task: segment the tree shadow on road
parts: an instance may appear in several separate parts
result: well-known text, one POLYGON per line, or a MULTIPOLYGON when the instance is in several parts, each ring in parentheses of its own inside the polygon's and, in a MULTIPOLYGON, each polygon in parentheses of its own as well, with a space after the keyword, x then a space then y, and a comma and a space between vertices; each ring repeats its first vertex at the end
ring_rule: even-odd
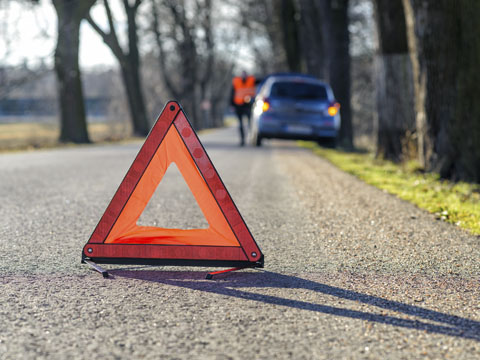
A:
POLYGON ((149 281, 211 293, 224 295, 254 301, 344 317, 363 320, 400 327, 426 331, 426 332, 458 337, 480 341, 480 322, 423 308, 418 306, 407 304, 332 286, 294 276, 265 271, 237 273, 230 274, 215 281, 209 280, 204 280, 205 272, 159 271, 150 270, 144 271, 120 270, 114 270, 110 272, 119 277, 129 278, 149 281), (305 301, 288 299, 272 295, 261 294, 247 291, 241 288, 275 288, 304 289, 349 300, 416 317, 423 321, 407 319, 365 311, 354 310, 309 302, 305 301))

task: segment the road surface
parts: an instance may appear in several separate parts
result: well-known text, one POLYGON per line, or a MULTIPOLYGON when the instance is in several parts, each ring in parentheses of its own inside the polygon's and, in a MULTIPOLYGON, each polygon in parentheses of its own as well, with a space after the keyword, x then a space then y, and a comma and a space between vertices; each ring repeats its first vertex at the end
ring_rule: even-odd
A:
MULTIPOLYGON (((247 270, 220 277, 213 281, 204 279, 206 271, 212 269, 111 266, 112 279, 105 279, 80 263, 81 251, 135 156, 141 144, 89 146, 0 155, 0 359, 88 359, 92 358, 201 359, 234 359, 429 358, 480 359, 480 239, 443 222, 409 204, 359 181, 306 150, 295 147, 294 143, 270 141, 262 148, 239 148, 234 127, 205 133, 201 138, 215 165, 265 256, 266 265, 264 270, 247 270)), ((140 220, 140 224, 189 228, 205 226, 205 221, 179 174, 170 169, 140 220)))

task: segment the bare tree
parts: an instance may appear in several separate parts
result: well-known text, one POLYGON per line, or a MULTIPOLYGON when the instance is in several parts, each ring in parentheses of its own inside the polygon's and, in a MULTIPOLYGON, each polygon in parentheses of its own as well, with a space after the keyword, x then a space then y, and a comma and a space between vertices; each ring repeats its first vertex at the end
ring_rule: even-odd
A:
MULTIPOLYGON (((53 56, 53 52, 47 55, 41 56, 35 59, 40 64, 32 66, 26 59, 21 64, 15 65, 8 65, 11 59, 12 55, 18 55, 18 51, 23 49, 18 48, 18 42, 21 37, 21 29, 16 24, 21 18, 24 11, 34 12, 37 10, 38 0, 18 1, 23 7, 22 12, 12 12, 10 6, 14 3, 11 1, 2 3, 0 7, 0 48, 2 48, 0 62, 0 100, 7 98, 11 93, 20 88, 25 87, 30 83, 34 83, 49 74, 53 70, 45 65, 46 60, 53 56)), ((46 30, 37 24, 39 32, 43 38, 50 40, 51 36, 49 36, 46 30)))
MULTIPOLYGON (((231 5, 237 7, 239 14, 239 26, 247 31, 248 45, 257 58, 261 59, 264 63, 261 67, 266 72, 274 72, 287 71, 289 67, 285 45, 290 40, 285 34, 282 28, 282 11, 284 2, 279 2, 272 0, 259 1, 253 0, 248 0, 241 2, 237 2, 231 5), (269 49, 261 48, 257 48, 254 39, 264 35, 268 41, 269 49), (266 53, 268 58, 263 58, 266 53)), ((285 12, 286 17, 288 18, 287 13, 285 12)))
POLYGON ((159 1, 152 0, 152 28, 158 51, 159 67, 165 84, 171 95, 182 103, 194 126, 198 129, 204 127, 208 121, 207 114, 203 111, 212 106, 212 82, 215 59, 215 49, 211 14, 212 10, 212 0, 180 1, 163 0, 159 1), (164 21, 160 23, 161 13, 164 21), (201 109, 202 104, 208 106, 201 109))
POLYGON ((143 0, 136 0, 131 4, 129 0, 123 0, 123 5, 127 18, 127 25, 128 49, 124 50, 120 44, 116 31, 114 18, 108 0, 103 0, 104 6, 108 21, 109 27, 108 31, 103 30, 92 18, 89 13, 86 19, 93 28, 102 38, 106 45, 109 47, 119 63, 129 106, 130 115, 133 125, 134 133, 141 136, 147 135, 150 129, 149 123, 147 117, 146 109, 143 92, 142 82, 140 74, 140 61, 139 48, 138 29, 136 17, 138 9, 143 0))
POLYGON ((18 88, 23 87, 27 84, 35 81, 43 77, 51 71, 51 70, 44 67, 33 69, 26 66, 22 66, 20 67, 0 67, 0 100, 7 98, 10 94, 18 88))
POLYGON ((219 126, 223 125, 223 119, 225 108, 229 106, 230 94, 226 89, 230 88, 233 75, 234 64, 228 59, 222 59, 217 56, 215 63, 215 70, 212 74, 210 85, 210 105, 211 103, 210 115, 212 119, 212 123, 209 125, 215 126, 219 126))
POLYGON ((61 119, 61 125, 60 140, 65 142, 86 143, 90 142, 87 130, 85 109, 79 62, 79 54, 80 24, 87 14, 89 10, 95 2, 95 0, 85 0, 81 1, 73 0, 52 0, 54 6, 57 14, 58 22, 58 30, 57 43, 55 51, 55 69, 58 81, 58 89, 61 119))
POLYGON ((403 7, 402 0, 375 0, 376 16, 379 43, 376 65, 376 87, 378 120, 377 127, 377 156, 399 162, 404 157, 408 143, 412 141, 412 135, 414 131, 413 92, 413 82, 411 64, 408 51, 405 17, 403 7))

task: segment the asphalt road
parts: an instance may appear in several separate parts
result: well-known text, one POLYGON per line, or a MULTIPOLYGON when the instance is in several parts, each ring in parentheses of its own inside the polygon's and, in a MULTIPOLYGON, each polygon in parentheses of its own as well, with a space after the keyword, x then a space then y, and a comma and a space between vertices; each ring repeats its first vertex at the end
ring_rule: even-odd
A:
MULTIPOLYGON (((480 238, 469 234, 340 171, 325 161, 291 143, 270 141, 262 149, 237 147, 236 128, 207 132, 201 139, 266 258, 266 269, 241 271, 212 281, 203 279, 208 269, 111 266, 112 279, 105 279, 80 263, 81 251, 136 154, 141 144, 90 146, 0 155, 0 359, 88 359, 92 358, 167 359, 274 359, 427 358, 480 359, 480 238)), ((205 221, 178 173, 169 171, 140 220, 141 224, 190 228, 205 226, 205 221)))

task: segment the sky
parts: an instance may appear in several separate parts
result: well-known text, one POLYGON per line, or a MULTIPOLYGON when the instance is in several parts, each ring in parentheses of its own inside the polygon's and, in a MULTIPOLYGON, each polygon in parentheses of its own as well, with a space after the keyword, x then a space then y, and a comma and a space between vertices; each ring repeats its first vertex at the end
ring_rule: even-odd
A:
MULTIPOLYGON (((40 0, 40 5, 34 5, 5 0, 0 0, 0 63, 11 65, 19 65, 27 62, 30 67, 38 64, 40 58, 45 59, 45 63, 49 65, 53 64, 53 53, 55 48, 57 23, 55 10, 50 0, 40 0)), ((80 66, 86 68, 101 66, 111 66, 115 65, 115 60, 109 49, 85 20, 81 24, 80 66)), ((97 5, 92 8, 92 16, 102 26, 107 24, 102 7, 97 5)), ((123 19, 117 16, 120 24, 123 19)), ((116 11, 117 15, 121 13, 116 11)))
MULTIPOLYGON (((17 66, 26 63, 30 66, 37 66, 43 60, 49 66, 53 66, 53 57, 56 40, 57 17, 51 0, 40 0, 38 5, 30 4, 28 0, 0 0, 0 65, 8 65, 17 66)), ((82 21, 80 40, 80 65, 83 69, 98 67, 113 67, 117 63, 110 50, 103 42, 99 36, 86 21, 82 21)), ((113 11, 118 35, 124 34, 119 29, 126 26, 126 19, 120 1, 111 1, 110 5, 113 11)), ((92 18, 104 29, 108 29, 108 24, 103 6, 100 0, 91 9, 92 18)), ((235 53, 245 52, 244 61, 235 60, 243 69, 253 69, 254 61, 241 45, 235 53)))

